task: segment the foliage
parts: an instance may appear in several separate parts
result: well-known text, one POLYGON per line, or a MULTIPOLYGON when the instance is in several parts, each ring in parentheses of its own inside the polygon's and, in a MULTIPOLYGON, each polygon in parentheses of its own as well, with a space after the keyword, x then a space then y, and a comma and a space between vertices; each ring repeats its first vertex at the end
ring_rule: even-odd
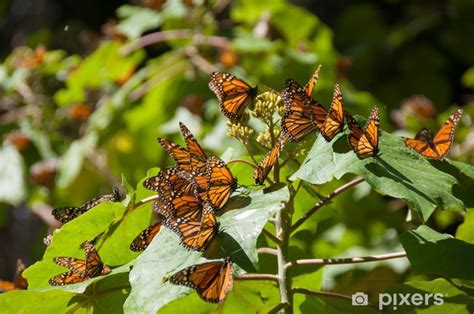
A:
MULTIPOLYGON (((40 305, 41 311, 154 312, 269 312, 281 302, 285 284, 291 306, 282 309, 288 312, 340 311, 377 312, 378 293, 446 293, 445 305, 408 308, 414 312, 447 311, 472 312, 473 273, 464 263, 472 259, 473 196, 469 194, 474 186, 474 167, 461 161, 472 161, 472 105, 466 107, 463 121, 459 124, 451 156, 457 160, 429 161, 405 147, 399 135, 408 135, 424 125, 440 126, 455 107, 447 108, 435 122, 408 106, 392 113, 403 121, 404 131, 391 132, 388 109, 381 109, 380 155, 360 161, 347 144, 347 129, 330 142, 311 133, 300 143, 287 143, 276 168, 262 189, 253 186, 252 168, 242 162, 228 163, 240 186, 217 219, 222 230, 204 254, 185 250, 175 235, 164 227, 142 254, 128 250, 133 238, 154 220, 150 200, 156 195, 142 186, 145 179, 157 174, 169 161, 155 140, 163 136, 179 143, 178 121, 184 121, 207 150, 219 154, 228 147, 223 160, 238 159, 251 164, 259 161, 277 140, 282 105, 277 94, 288 76, 304 84, 319 63, 323 68, 314 93, 327 109, 336 80, 342 87, 345 108, 352 113, 366 116, 373 104, 385 105, 369 93, 356 90, 352 84, 372 84, 374 72, 362 77, 358 68, 367 56, 377 61, 378 46, 364 46, 352 61, 356 71, 347 78, 339 72, 342 58, 331 44, 334 33, 309 11, 283 1, 239 1, 221 9, 219 2, 191 4, 187 1, 166 1, 160 10, 130 5, 121 6, 116 13, 120 20, 109 37, 87 56, 69 55, 63 51, 18 47, 0 66, 0 101, 10 108, 0 127, 5 136, 0 155, 0 176, 1 224, 6 220, 6 208, 26 201, 34 211, 48 203, 54 206, 76 205, 120 185, 124 200, 120 202, 105 202, 54 231, 51 245, 45 249, 42 259, 23 272, 29 283, 28 291, 12 291, 0 296, 0 307, 7 312, 30 312, 40 305), (235 285, 224 303, 216 305, 203 302, 191 289, 169 284, 164 279, 187 266, 228 256, 235 262, 235 285), (239 124, 226 122, 212 93, 208 90, 209 73, 216 70, 228 71, 259 87, 260 95, 239 124), (54 256, 84 257, 81 242, 97 239, 96 245, 104 263, 113 267, 112 273, 69 286, 50 287, 48 279, 66 269, 53 263, 54 256), (335 257, 382 256, 404 248, 408 258, 357 264, 350 259, 347 267, 330 265, 335 257), (360 291, 368 292, 372 307, 356 307, 351 304, 350 294, 360 291), (279 281, 259 279, 258 274, 277 274, 279 281), (308 261, 308 265, 287 265, 296 261, 308 261), (258 106, 270 102, 272 110, 258 106)), ((355 31, 355 37, 337 37, 339 45, 369 39, 381 43, 377 29, 382 23, 370 6, 362 5, 346 12, 338 27, 347 29, 371 23, 370 32, 355 31)), ((431 69, 418 79, 420 84, 446 85, 436 66, 438 58, 432 54, 424 66, 431 69)), ((385 40, 398 47, 412 38, 404 26, 385 40)), ((406 52, 404 70, 415 77, 422 71, 409 65, 418 60, 406 52)), ((375 90, 390 105, 398 102, 379 84, 375 90)), ((422 21, 421 29, 437 25, 436 15, 422 21)), ((472 89, 472 69, 464 74, 463 83, 472 89)), ((400 95, 409 96, 406 86, 395 85, 400 95)), ((446 100, 446 89, 440 89, 436 101, 446 100)), ((459 8, 455 1, 448 5, 459 8)))

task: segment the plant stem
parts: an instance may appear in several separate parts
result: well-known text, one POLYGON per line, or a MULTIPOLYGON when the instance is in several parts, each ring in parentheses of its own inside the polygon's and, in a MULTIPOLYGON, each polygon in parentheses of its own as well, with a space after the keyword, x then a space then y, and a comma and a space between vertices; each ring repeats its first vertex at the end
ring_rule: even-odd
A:
POLYGON ((264 247, 260 247, 262 248, 258 248, 257 251, 258 254, 265 254, 272 255, 276 256, 277 254, 277 250, 272 248, 264 247))
POLYGON ((276 237, 269 231, 265 229, 263 229, 262 232, 265 236, 274 242, 275 244, 280 245, 281 243, 281 242, 280 238, 276 237))
POLYGON ((290 201, 278 212, 275 223, 276 233, 276 237, 281 241, 277 245, 278 278, 278 282, 280 294, 280 302, 281 308, 277 310, 284 309, 284 313, 293 313, 292 304, 291 277, 288 276, 286 264, 288 263, 288 250, 291 221, 290 206, 292 206, 292 201, 290 201))
POLYGON ((303 259, 289 262, 284 267, 289 268, 298 265, 327 265, 346 264, 350 264, 371 262, 406 257, 406 251, 401 251, 399 252, 389 253, 377 255, 359 257, 345 258, 339 258, 317 259, 303 259))
POLYGON ((336 196, 343 192, 349 188, 358 184, 364 181, 363 177, 359 177, 345 184, 338 188, 322 199, 313 207, 296 221, 291 227, 291 232, 293 232, 319 209, 329 202, 330 201, 336 196))
POLYGON ((236 280, 240 280, 244 281, 251 280, 269 280, 278 282, 278 278, 276 275, 268 274, 244 274, 234 278, 236 280))

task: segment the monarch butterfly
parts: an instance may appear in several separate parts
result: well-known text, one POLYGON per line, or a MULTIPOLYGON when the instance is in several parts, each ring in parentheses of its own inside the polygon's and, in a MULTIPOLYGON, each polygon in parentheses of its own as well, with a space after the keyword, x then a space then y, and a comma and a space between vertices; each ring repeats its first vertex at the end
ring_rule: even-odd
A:
POLYGON ((130 245, 130 250, 135 252, 144 251, 148 246, 156 235, 157 235, 160 230, 162 226, 162 221, 160 221, 148 227, 138 234, 135 238, 130 245))
POLYGON ((312 118, 313 118, 313 122, 320 132, 326 141, 331 141, 337 134, 343 130, 344 124, 344 113, 341 90, 338 84, 336 84, 333 95, 331 106, 328 113, 322 106, 317 106, 314 108, 312 118))
POLYGON ((281 124, 282 133, 292 141, 297 142, 314 130, 313 116, 318 116, 327 117, 327 112, 321 105, 306 94, 303 88, 295 81, 289 78, 285 83, 285 88, 282 93, 281 96, 285 104, 285 111, 282 117, 281 124))
POLYGON ((84 247, 86 259, 83 260, 72 257, 57 257, 52 260, 59 265, 67 268, 71 271, 52 277, 49 281, 50 285, 57 286, 82 282, 90 278, 101 275, 105 275, 111 272, 111 270, 109 266, 103 264, 98 253, 94 247, 89 241, 84 242, 84 247))
POLYGON ((455 113, 451 115, 437 133, 435 136, 431 130, 424 128, 417 133, 414 139, 405 138, 404 141, 407 146, 413 149, 423 156, 427 158, 443 160, 451 148, 454 138, 454 131, 463 113, 463 109, 458 109, 455 113))
POLYGON ((201 220, 199 220, 183 217, 173 218, 165 220, 165 225, 180 236, 181 243, 185 248, 197 251, 204 251, 218 232, 218 223, 212 207, 208 202, 204 202, 201 220))
POLYGON ((25 266, 21 259, 18 259, 17 262, 16 272, 14 281, 12 282, 4 280, 0 280, 0 293, 15 290, 24 290, 26 289, 28 285, 27 281, 22 275, 23 271, 25 270, 25 266))
POLYGON ((208 200, 212 207, 216 209, 220 209, 225 206, 232 193, 237 187, 237 179, 234 178, 230 170, 225 162, 216 156, 212 156, 208 158, 206 165, 207 171, 206 175, 207 181, 207 185, 206 195, 208 200))
POLYGON ((187 149, 186 149, 175 143, 166 139, 158 138, 159 142, 163 147, 171 156, 176 162, 179 168, 189 172, 194 171, 199 172, 204 170, 207 157, 205 153, 195 138, 189 130, 184 124, 180 122, 180 127, 187 146, 187 149))
POLYGON ((189 287, 197 291, 198 294, 203 300, 208 302, 219 303, 223 302, 226 297, 227 293, 231 291, 233 286, 233 279, 232 275, 233 269, 232 262, 228 256, 224 261, 217 261, 194 265, 179 271, 171 276, 169 279, 170 283, 177 285, 181 285, 189 287))
POLYGON ((262 159, 254 170, 253 177, 255 180, 256 184, 261 185, 263 184, 265 180, 269 173, 276 163, 282 151, 287 140, 285 136, 280 136, 280 137, 276 144, 272 148, 262 159))
POLYGON ((114 186, 112 194, 108 194, 95 198, 91 200, 79 207, 61 207, 53 209, 52 214, 55 219, 63 223, 66 223, 74 219, 83 214, 92 208, 104 202, 109 201, 115 202, 120 201, 120 194, 118 189, 114 186))
MULTIPOLYGON (((160 193, 162 197, 166 199, 179 192, 182 193, 192 193, 194 186, 190 181, 183 177, 182 172, 179 168, 174 167, 172 168, 166 168, 161 170, 157 176, 150 177, 143 182, 143 185, 146 189, 160 193)), ((203 190, 207 187, 207 183, 203 186, 203 190)), ((203 181, 205 181, 205 177, 203 176, 203 181)))
POLYGON ((213 72, 211 75, 211 80, 209 83, 209 87, 215 94, 220 104, 220 108, 222 112, 227 118, 235 120, 240 118, 247 104, 253 100, 257 95, 258 91, 258 87, 252 87, 244 81, 231 74, 222 72, 213 72))
POLYGON ((350 114, 346 112, 346 119, 349 129, 351 133, 348 136, 348 143, 359 158, 362 159, 376 155, 378 151, 379 133, 379 111, 376 105, 372 110, 363 129, 360 126, 350 114))

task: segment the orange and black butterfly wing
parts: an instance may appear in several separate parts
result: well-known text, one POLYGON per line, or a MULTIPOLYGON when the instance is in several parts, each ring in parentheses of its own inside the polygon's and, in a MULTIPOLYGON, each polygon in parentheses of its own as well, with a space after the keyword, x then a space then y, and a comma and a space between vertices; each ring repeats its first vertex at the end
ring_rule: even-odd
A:
POLYGON ((262 159, 257 166, 253 174, 253 178, 255 179, 256 184, 262 185, 269 173, 276 163, 283 149, 286 142, 286 137, 282 136, 284 137, 280 137, 278 141, 266 155, 262 159))
POLYGON ((202 148, 193 135, 185 125, 181 121, 179 124, 183 136, 186 143, 187 149, 191 156, 193 160, 192 165, 193 163, 194 170, 200 170, 205 168, 205 164, 207 156, 202 148))
POLYGON ((207 302, 219 303, 223 301, 228 293, 233 287, 232 268, 232 262, 228 258, 224 261, 210 262, 191 266, 176 273, 168 280, 173 284, 186 286, 195 289, 200 297, 207 302))
POLYGON ((72 257, 56 257, 52 260, 59 265, 67 268, 72 272, 85 276, 86 270, 87 269, 86 262, 85 260, 80 259, 72 257))
POLYGON ((84 246, 86 258, 86 275, 89 279, 90 278, 103 274, 110 272, 110 268, 104 266, 98 253, 93 244, 87 241, 85 243, 84 241, 84 246))
MULTIPOLYGON (((337 83, 334 90, 333 98, 330 109, 324 122, 323 126, 320 128, 318 127, 322 135, 327 141, 331 141, 337 134, 343 130, 344 124, 344 111, 343 107, 342 96, 339 85, 337 83)), ((317 122, 317 127, 319 124, 317 122)), ((318 121, 318 119, 315 120, 318 121)))
POLYGON ((204 251, 218 232, 218 224, 212 208, 208 203, 203 211, 202 218, 199 220, 192 219, 185 217, 172 218, 165 221, 165 225, 177 234, 180 238, 182 245, 186 248, 197 251, 204 251))
POLYGON ((288 79, 285 83, 285 88, 281 95, 285 105, 285 111, 282 117, 281 124, 282 132, 292 141, 296 142, 300 140, 314 129, 312 121, 312 116, 310 104, 312 103, 312 99, 306 95, 302 87, 296 82, 294 80, 288 79))
POLYGON ((206 177, 207 179, 207 198, 211 205, 216 209, 220 209, 225 206, 230 196, 237 187, 237 180, 233 176, 231 172, 226 163, 216 156, 212 156, 208 158, 206 167, 207 169, 206 177))
POLYGON ((153 239, 158 233, 161 229, 162 225, 162 221, 160 221, 148 227, 137 235, 130 245, 130 250, 137 252, 142 251, 144 251, 149 245, 153 239))
POLYGON ((348 125, 350 132, 348 136, 348 143, 359 158, 362 159, 376 155, 378 151, 378 128, 379 124, 378 111, 377 107, 375 107, 372 112, 368 119, 366 124, 365 131, 360 126, 351 115, 346 112, 346 121, 348 125))
POLYGON ((191 158, 190 153, 186 149, 175 143, 167 139, 159 138, 158 140, 161 145, 175 161, 178 167, 186 171, 192 171, 193 167, 191 158))
POLYGON ((304 91, 306 95, 311 96, 313 92, 315 86, 317 82, 319 77, 319 73, 321 68, 321 65, 319 65, 314 72, 312 76, 304 88, 304 91))
POLYGON ((221 110, 225 116, 231 119, 239 119, 241 116, 246 106, 257 94, 257 87, 252 87, 244 81, 231 74, 222 72, 213 72, 211 75, 211 80, 209 83, 209 87, 216 95, 219 101, 221 110))
POLYGON ((56 220, 57 220, 63 223, 66 223, 76 218, 81 215, 85 212, 82 208, 78 207, 60 207, 58 208, 54 208, 52 212, 52 214, 56 220))
POLYGON ((379 110, 377 106, 374 106, 364 127, 364 132, 374 151, 374 155, 378 152, 379 134, 379 125, 380 121, 379 116, 379 110))
POLYGON ((120 200, 120 195, 117 189, 115 187, 111 194, 103 195, 95 198, 87 202, 79 207, 61 207, 53 209, 52 214, 55 218, 57 220, 63 223, 66 223, 74 219, 88 211, 92 208, 102 203, 107 201, 111 201, 115 202, 120 200))
POLYGON ((0 293, 6 292, 14 290, 18 290, 18 289, 15 283, 10 281, 4 280, 0 280, 0 293))
POLYGON ((173 191, 179 191, 185 193, 189 193, 193 188, 192 184, 187 180, 179 174, 183 171, 176 167, 171 168, 166 168, 161 170, 157 176, 150 177, 143 182, 143 186, 147 189, 153 191, 161 193, 166 192, 166 196, 173 191))
POLYGON ((89 278, 83 277, 77 273, 71 271, 71 272, 64 273, 55 276, 50 279, 49 280, 50 285, 55 286, 60 286, 82 282, 88 279, 89 278))
POLYGON ((458 109, 454 114, 450 116, 434 137, 428 129, 422 129, 414 139, 405 139, 405 144, 425 157, 434 159, 443 160, 451 148, 454 138, 454 131, 463 113, 463 109, 458 109))

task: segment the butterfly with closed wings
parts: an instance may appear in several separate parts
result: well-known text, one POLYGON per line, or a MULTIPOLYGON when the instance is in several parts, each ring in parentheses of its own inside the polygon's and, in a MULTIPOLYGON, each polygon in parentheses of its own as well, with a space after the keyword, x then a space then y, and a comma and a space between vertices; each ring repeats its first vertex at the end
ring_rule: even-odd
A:
POLYGON ((375 106, 372 110, 363 129, 348 112, 345 113, 347 124, 349 128, 350 132, 347 138, 350 146, 357 156, 361 159, 374 156, 378 153, 379 135, 379 112, 378 107, 375 106))

